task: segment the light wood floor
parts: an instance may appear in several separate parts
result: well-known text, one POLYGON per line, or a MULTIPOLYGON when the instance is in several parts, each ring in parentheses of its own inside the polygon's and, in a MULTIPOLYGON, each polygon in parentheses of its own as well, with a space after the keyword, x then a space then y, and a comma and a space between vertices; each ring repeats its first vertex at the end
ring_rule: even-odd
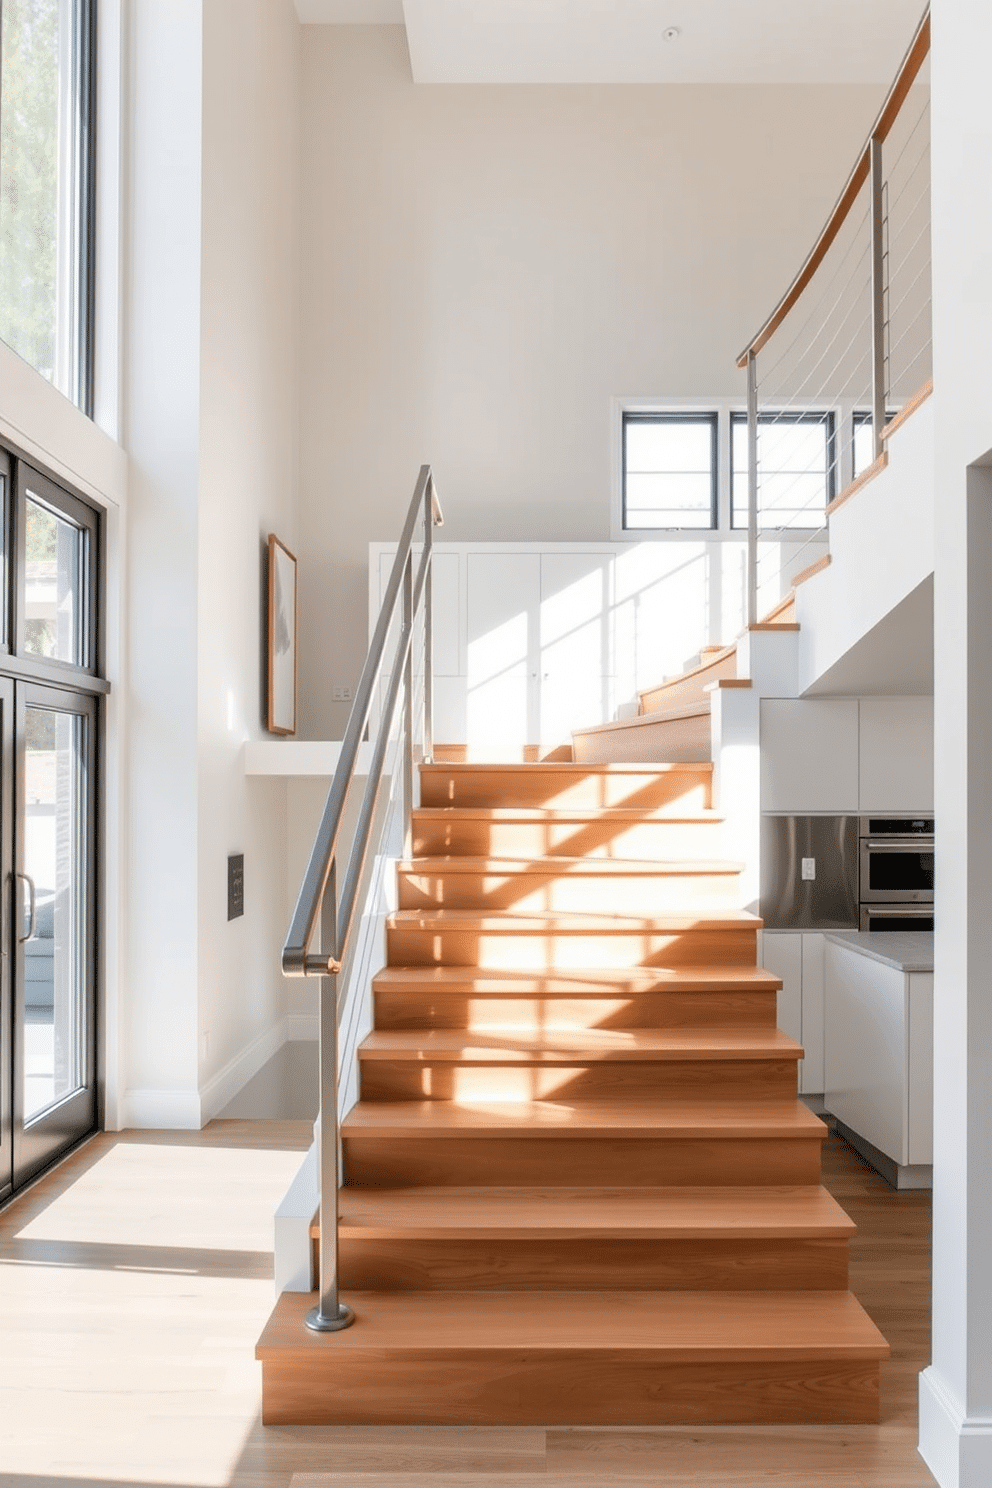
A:
POLYGON ((882 1366, 882 1422, 880 1426, 797 1428, 263 1428, 259 1422, 260 1372, 251 1351, 272 1304, 271 1216, 310 1138, 309 1122, 217 1121, 200 1133, 131 1133, 99 1136, 0 1217, 0 1482, 7 1488, 99 1488, 103 1485, 232 1485, 236 1488, 415 1488, 483 1488, 487 1484, 526 1488, 551 1479, 565 1488, 610 1488, 639 1480, 677 1488, 921 1488, 934 1482, 916 1451, 917 1376, 929 1359, 929 1194, 894 1192, 835 1136, 824 1152, 824 1181, 860 1228, 851 1250, 852 1288, 892 1344, 892 1360, 882 1366))

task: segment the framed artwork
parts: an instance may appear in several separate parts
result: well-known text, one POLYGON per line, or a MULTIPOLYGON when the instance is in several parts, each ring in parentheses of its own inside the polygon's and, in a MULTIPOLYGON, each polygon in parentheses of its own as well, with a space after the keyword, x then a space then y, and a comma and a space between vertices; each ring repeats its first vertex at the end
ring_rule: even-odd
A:
POLYGON ((268 536, 268 708, 267 727, 272 733, 293 734, 296 729, 297 586, 297 559, 273 533, 268 536))

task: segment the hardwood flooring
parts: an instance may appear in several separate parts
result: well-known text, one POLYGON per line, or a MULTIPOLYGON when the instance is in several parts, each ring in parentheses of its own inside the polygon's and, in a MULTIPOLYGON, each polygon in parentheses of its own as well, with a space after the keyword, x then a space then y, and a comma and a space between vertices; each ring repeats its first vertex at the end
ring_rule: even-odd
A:
POLYGON ((682 1488, 926 1488, 934 1481, 916 1452, 917 1375, 929 1360, 929 1194, 893 1191, 833 1134, 824 1146, 824 1183, 860 1228, 850 1250, 851 1286, 893 1348, 881 1371, 881 1424, 871 1426, 586 1428, 261 1427, 259 1369, 253 1358, 254 1341, 271 1307, 271 1215, 311 1136, 308 1122, 214 1121, 202 1132, 102 1134, 0 1216, 0 1481, 4 1488, 104 1488, 145 1484, 163 1488, 473 1488, 535 1488, 550 1481, 564 1488, 627 1488, 635 1481, 682 1488))

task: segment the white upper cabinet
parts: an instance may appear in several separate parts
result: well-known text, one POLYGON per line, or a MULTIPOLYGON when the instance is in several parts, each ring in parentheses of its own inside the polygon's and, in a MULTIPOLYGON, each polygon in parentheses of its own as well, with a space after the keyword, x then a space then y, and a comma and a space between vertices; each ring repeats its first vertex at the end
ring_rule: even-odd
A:
POLYGON ((929 813, 933 811, 933 701, 931 697, 863 698, 860 704, 860 805, 862 812, 912 812, 929 813))
POLYGON ((817 699, 771 700, 761 702, 761 809, 766 812, 818 812, 857 813, 859 805, 859 765, 858 704, 856 700, 817 699))

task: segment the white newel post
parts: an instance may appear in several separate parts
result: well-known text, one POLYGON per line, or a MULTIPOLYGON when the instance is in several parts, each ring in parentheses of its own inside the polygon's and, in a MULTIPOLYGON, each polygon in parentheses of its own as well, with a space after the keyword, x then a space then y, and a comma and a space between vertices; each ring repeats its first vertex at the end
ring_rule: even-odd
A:
POLYGON ((934 1067, 933 1358, 920 1383, 920 1451, 942 1488, 986 1488, 992 1481, 992 871, 992 470, 985 465, 992 442, 992 116, 988 101, 988 58, 992 53, 992 9, 985 0, 934 0, 932 69, 933 253, 935 466, 935 738, 936 904, 934 1067))

